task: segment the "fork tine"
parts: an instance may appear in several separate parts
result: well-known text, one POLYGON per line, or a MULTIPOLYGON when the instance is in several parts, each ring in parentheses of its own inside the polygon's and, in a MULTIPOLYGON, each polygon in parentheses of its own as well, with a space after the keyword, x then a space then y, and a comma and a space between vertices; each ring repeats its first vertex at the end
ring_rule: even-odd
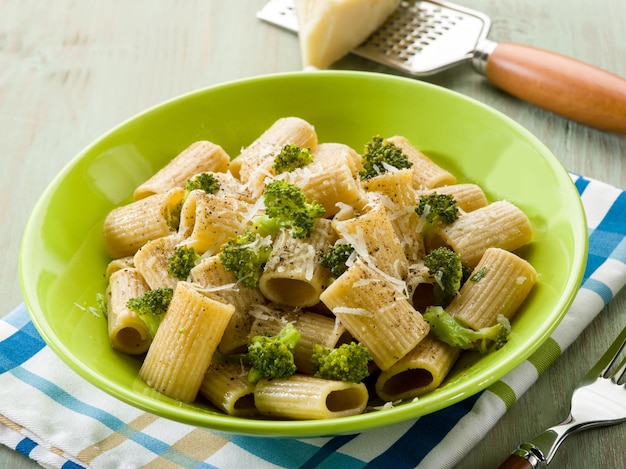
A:
MULTIPOLYGON (((606 377, 609 370, 626 344, 626 326, 616 339, 602 356, 595 366, 590 370, 590 374, 593 373, 597 376, 601 376, 606 377)), ((620 375, 623 373, 626 366, 626 359, 620 366, 618 370, 620 375)), ((617 371, 613 376, 614 378, 617 374, 617 371)))
POLYGON ((611 379, 614 383, 618 383, 624 376, 626 372, 626 357, 624 357, 624 358, 616 371, 612 374, 611 379))

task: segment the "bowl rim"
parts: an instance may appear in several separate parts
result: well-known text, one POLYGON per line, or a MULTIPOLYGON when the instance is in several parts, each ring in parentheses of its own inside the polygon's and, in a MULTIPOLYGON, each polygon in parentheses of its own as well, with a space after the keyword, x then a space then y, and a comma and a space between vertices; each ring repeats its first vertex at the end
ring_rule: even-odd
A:
POLYGON ((19 273, 22 292, 31 320, 46 343, 70 368, 88 382, 103 391, 130 405, 172 420, 236 434, 247 434, 260 436, 299 437, 351 434, 419 417, 443 409, 482 391, 527 359, 544 343, 561 321, 574 300, 583 278, 588 251, 587 225, 582 202, 568 172, 553 153, 533 134, 521 125, 500 111, 464 94, 438 85, 405 77, 374 72, 326 70, 323 71, 275 73, 244 78, 216 84, 195 90, 167 99, 129 117, 96 138, 71 159, 52 180, 38 199, 27 221, 20 246, 19 263, 19 273), (561 311, 558 320, 548 325, 534 337, 535 341, 522 351, 507 356, 498 368, 508 368, 504 374, 484 373, 474 379, 478 381, 478 388, 470 392, 459 393, 455 387, 437 391, 440 399, 416 406, 412 403, 405 403, 401 406, 385 409, 383 419, 378 411, 328 420, 279 421, 254 419, 203 412, 197 406, 197 417, 190 421, 185 410, 186 406, 175 407, 153 398, 147 405, 145 396, 138 396, 124 387, 102 378, 71 352, 65 344, 59 340, 46 318, 46 314, 27 277, 29 268, 26 264, 28 244, 37 237, 33 232, 35 221, 46 208, 46 202, 76 165, 101 142, 131 122, 153 112, 180 101, 190 99, 208 92, 217 92, 221 89, 244 86, 265 81, 306 79, 312 76, 324 78, 330 77, 367 79, 390 83, 403 82, 452 96, 491 113, 540 151, 552 170, 562 178, 566 175, 570 180, 572 193, 578 198, 579 224, 571 228, 579 245, 573 252, 573 271, 568 277, 565 287, 553 308, 561 311))

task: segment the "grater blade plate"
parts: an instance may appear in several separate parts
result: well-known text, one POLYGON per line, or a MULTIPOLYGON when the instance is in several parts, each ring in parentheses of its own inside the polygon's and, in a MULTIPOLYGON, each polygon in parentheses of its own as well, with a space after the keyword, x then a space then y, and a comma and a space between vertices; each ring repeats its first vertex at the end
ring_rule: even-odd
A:
MULTIPOLYGON (((454 66, 461 62, 471 59, 478 43, 486 39, 491 25, 489 17, 480 12, 442 1, 408 0, 401 2, 397 9, 386 22, 352 53, 387 66, 417 76, 430 75, 454 66)), ((256 14, 259 19, 296 33, 298 28, 293 0, 271 0, 256 14)))

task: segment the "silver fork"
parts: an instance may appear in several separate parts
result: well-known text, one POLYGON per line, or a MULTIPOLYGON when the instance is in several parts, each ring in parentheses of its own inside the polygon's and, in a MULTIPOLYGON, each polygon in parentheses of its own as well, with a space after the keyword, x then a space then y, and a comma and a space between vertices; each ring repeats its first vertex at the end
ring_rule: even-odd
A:
POLYGON ((559 447, 566 437, 575 432, 594 427, 611 425, 626 421, 626 385, 624 381, 626 373, 626 357, 615 367, 619 355, 626 344, 626 328, 624 328, 617 338, 599 360, 582 379, 573 393, 569 417, 561 423, 546 430, 531 440, 521 444, 498 469, 537 469, 547 467, 559 447))

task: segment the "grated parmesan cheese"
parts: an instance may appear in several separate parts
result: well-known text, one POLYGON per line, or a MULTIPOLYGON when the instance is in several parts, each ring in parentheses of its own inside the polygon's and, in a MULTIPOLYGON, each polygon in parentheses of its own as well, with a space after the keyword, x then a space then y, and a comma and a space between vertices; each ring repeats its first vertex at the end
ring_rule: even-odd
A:
POLYGON ((314 247, 310 244, 306 244, 307 253, 305 254, 306 258, 306 262, 304 272, 304 276, 307 281, 310 281, 313 277, 316 266, 315 258, 316 254, 314 247))
POLYGON ((357 308, 349 307, 339 306, 332 309, 333 314, 350 314, 370 317, 374 317, 374 313, 366 309, 362 308, 357 308))
POLYGON ((242 226, 245 226, 252 221, 252 219, 261 214, 264 213, 265 208, 264 201, 264 197, 261 195, 257 200, 250 208, 245 215, 242 220, 242 226))
POLYGON ((238 291, 239 289, 238 287, 238 283, 234 282, 235 283, 229 283, 217 286, 205 287, 204 287, 203 291, 210 292, 224 291, 227 290, 238 291))
POLYGON ((248 310, 248 314, 249 314, 256 319, 266 321, 274 318, 271 314, 271 309, 263 305, 258 304, 253 306, 248 310))

